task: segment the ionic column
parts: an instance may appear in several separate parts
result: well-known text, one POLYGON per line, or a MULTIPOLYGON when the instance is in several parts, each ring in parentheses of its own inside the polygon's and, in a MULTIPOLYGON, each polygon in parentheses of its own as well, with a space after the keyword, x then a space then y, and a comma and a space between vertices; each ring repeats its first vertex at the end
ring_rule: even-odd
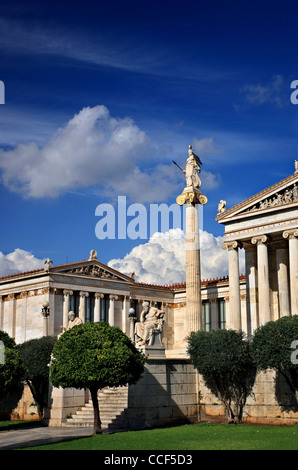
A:
POLYGON ((255 246, 249 245, 251 246, 245 246, 245 255, 246 277, 246 294, 247 320, 249 333, 253 334, 259 325, 258 310, 257 285, 258 287, 257 255, 257 251, 255 246))
POLYGON ((3 296, 0 296, 0 330, 3 330, 4 314, 4 305, 3 296))
POLYGON ((276 260, 277 270, 278 292, 278 301, 279 313, 280 317, 283 316, 289 316, 290 314, 289 284, 288 275, 288 251, 286 247, 281 247, 276 249, 276 260))
POLYGON ((110 325, 113 326, 115 325, 115 300, 119 299, 118 298, 118 296, 114 295, 110 295, 109 297, 110 301, 109 306, 109 318, 108 320, 110 325))
POLYGON ((63 300, 63 328, 67 329, 69 318, 68 320, 68 316, 70 309, 70 296, 73 295, 73 291, 69 290, 63 290, 64 299, 63 300))
POLYGON ((211 330, 219 329, 218 328, 219 324, 218 317, 218 301, 215 297, 214 299, 210 299, 211 307, 211 330))
POLYGON ((85 305, 85 297, 88 297, 90 293, 81 291, 79 294, 80 295, 79 310, 79 318, 81 318, 82 322, 85 323, 86 308, 85 305))
POLYGON ((198 205, 190 202, 188 202, 186 206, 186 306, 188 329, 189 332, 193 331, 197 331, 202 328, 201 319, 202 313, 201 303, 200 258, 199 229, 198 210, 198 205))
POLYGON ((258 276, 258 287, 259 309, 259 315, 260 325, 263 325, 271 320, 270 307, 270 298, 269 275, 268 250, 267 244, 270 238, 263 234, 262 236, 257 236, 252 238, 251 243, 257 245, 257 254, 258 276))
POLYGON ((283 233, 283 237, 289 240, 289 254, 290 288, 290 295, 291 299, 290 303, 291 307, 291 315, 298 315, 298 229, 294 229, 292 230, 288 230, 283 233))
POLYGON ((229 265, 229 306, 230 324, 230 328, 239 331, 241 330, 241 304, 240 291, 239 268, 239 259, 238 248, 243 246, 239 242, 235 241, 228 242, 228 241, 222 244, 223 249, 228 249, 229 265))
POLYGON ((95 293, 94 310, 94 322, 99 322, 100 320, 100 303, 102 298, 104 298, 104 294, 100 293, 95 293))
POLYGON ((130 297, 128 296, 124 296, 123 302, 122 319, 122 331, 127 334, 128 334, 129 330, 129 315, 130 297))

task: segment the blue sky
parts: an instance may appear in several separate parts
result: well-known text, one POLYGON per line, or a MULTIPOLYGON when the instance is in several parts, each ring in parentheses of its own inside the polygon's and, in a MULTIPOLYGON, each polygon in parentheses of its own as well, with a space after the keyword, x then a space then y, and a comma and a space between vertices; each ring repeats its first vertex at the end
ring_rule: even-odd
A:
POLYGON ((97 206, 104 203, 116 204, 118 195, 126 195, 128 204, 173 203, 184 187, 184 178, 172 161, 184 166, 187 155, 188 144, 192 144, 202 161, 202 189, 209 202, 204 208, 203 229, 219 243, 225 229, 215 221, 219 200, 224 199, 230 207, 293 173, 297 151, 298 107, 290 102, 291 81, 298 79, 297 60, 297 33, 298 5, 292 1, 146 1, 29 1, 2 0, 0 7, 0 79, 5 83, 5 104, 0 106, 0 188, 2 229, 0 235, 0 275, 37 266, 40 261, 49 256, 56 265, 88 258, 91 249, 96 249, 100 260, 106 264, 112 259, 122 259, 145 240, 98 240, 95 234, 97 206))

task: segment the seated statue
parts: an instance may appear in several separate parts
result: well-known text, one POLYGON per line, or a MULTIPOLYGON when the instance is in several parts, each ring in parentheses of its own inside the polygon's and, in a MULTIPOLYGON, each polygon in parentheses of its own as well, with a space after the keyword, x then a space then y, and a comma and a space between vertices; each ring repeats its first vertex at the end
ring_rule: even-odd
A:
POLYGON ((140 322, 135 323, 135 342, 137 346, 149 344, 150 340, 152 336, 153 330, 162 331, 163 325, 163 320, 165 312, 161 310, 156 307, 150 307, 149 302, 144 302, 142 311, 140 317, 140 322))
POLYGON ((69 320, 67 328, 63 327, 60 328, 62 328, 62 332, 59 336, 58 334, 58 338, 62 335, 64 331, 69 330, 74 327, 74 326, 79 325, 83 323, 81 319, 81 318, 75 316, 75 313, 72 311, 70 311, 68 315, 69 320))

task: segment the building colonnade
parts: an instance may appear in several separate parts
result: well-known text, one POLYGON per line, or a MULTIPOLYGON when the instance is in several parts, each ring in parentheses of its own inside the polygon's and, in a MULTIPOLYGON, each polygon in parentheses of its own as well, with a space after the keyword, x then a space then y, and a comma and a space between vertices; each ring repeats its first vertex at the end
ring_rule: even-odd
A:
POLYGON ((273 240, 269 235, 265 234, 254 236, 250 239, 227 241, 223 242, 223 248, 228 249, 229 265, 229 302, 230 328, 238 330, 245 329, 241 323, 241 308, 239 274, 239 248, 245 248, 246 282, 247 316, 251 334, 258 327, 274 319, 273 311, 277 309, 278 317, 298 314, 298 229, 284 230, 279 240, 273 240), (277 304, 273 309, 271 291, 275 281, 277 294, 277 304), (272 279, 275 271, 277 280, 272 279), (272 269, 272 262, 275 262, 275 268, 272 269))

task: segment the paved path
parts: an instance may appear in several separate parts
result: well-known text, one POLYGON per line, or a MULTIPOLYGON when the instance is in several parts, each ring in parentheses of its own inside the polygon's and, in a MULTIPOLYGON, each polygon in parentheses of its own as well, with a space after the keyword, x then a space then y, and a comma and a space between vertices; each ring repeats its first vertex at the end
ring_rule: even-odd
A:
POLYGON ((79 437, 86 437, 92 435, 93 431, 93 428, 85 427, 69 428, 37 427, 5 431, 0 431, 0 450, 26 447, 28 446, 41 445, 79 437))

